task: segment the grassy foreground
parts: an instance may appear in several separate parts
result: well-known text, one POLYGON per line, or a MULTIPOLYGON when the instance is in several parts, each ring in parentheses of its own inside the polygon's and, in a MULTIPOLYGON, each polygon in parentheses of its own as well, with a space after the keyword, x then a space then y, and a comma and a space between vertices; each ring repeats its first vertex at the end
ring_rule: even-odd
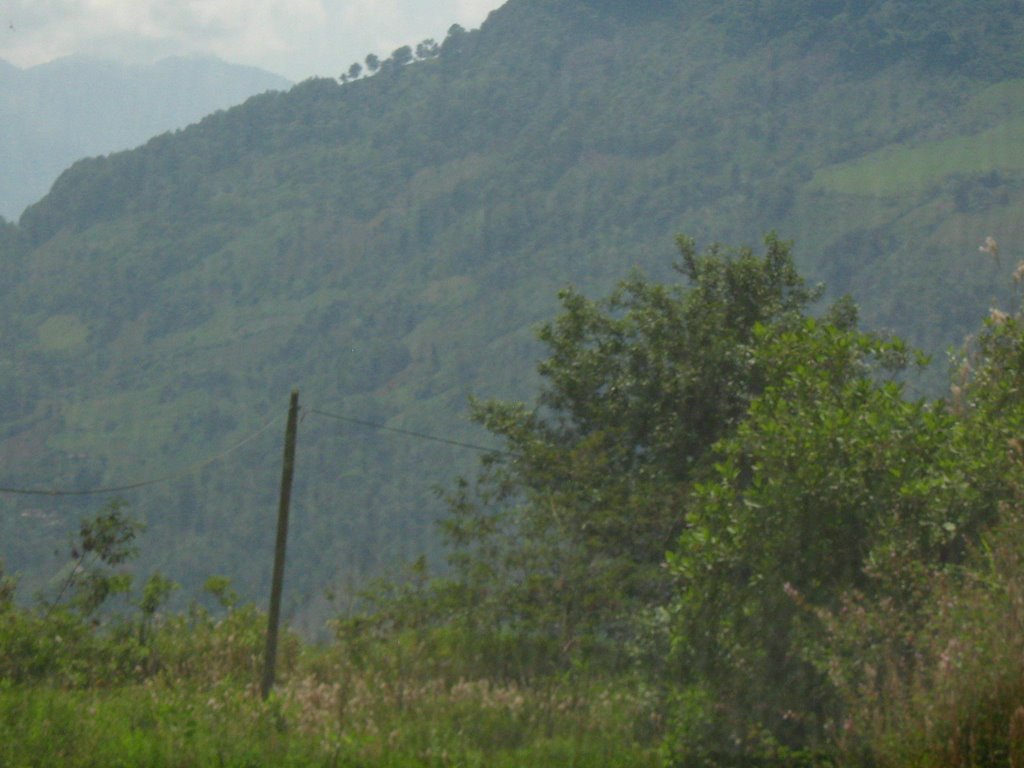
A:
POLYGON ((33 617, 9 607, 6 612, 7 649, 17 649, 1 665, 21 665, 0 676, 0 766, 367 766, 654 766, 660 764, 643 696, 624 684, 565 678, 525 687, 512 682, 456 679, 430 668, 415 636, 380 644, 309 646, 290 635, 284 644, 279 682, 267 702, 260 698, 258 684, 263 615, 245 606, 217 619, 203 611, 167 618, 140 641, 137 629, 126 623, 119 630, 85 631, 67 613, 33 617), (10 642, 20 631, 22 643, 10 642))
POLYGON ((264 703, 252 691, 229 686, 207 691, 150 683, 104 690, 69 691, 43 687, 5 686, 0 694, 0 764, 7 766, 473 766, 568 765, 637 766, 658 764, 651 751, 635 743, 611 715, 617 703, 606 700, 593 706, 545 714, 534 693, 524 696, 514 689, 493 688, 484 681, 419 691, 420 700, 400 707, 366 699, 364 708, 347 711, 352 703, 340 697, 338 687, 307 678, 290 682, 279 695, 264 703))

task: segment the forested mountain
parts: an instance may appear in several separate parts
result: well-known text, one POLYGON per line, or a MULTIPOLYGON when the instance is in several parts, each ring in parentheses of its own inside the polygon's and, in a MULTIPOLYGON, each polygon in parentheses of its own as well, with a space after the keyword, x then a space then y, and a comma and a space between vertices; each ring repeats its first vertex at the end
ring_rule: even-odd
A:
MULTIPOLYGON (((255 596, 267 583, 282 420, 220 461, 186 469, 230 449, 286 410, 288 389, 298 386, 307 412, 300 428, 289 585, 294 611, 330 584, 343 589, 435 544, 432 524, 440 506, 431 489, 477 461, 471 450, 345 424, 327 413, 473 443, 486 439, 465 421, 467 395, 526 397, 536 374, 532 328, 554 312, 557 289, 569 283, 599 294, 637 267, 656 277, 668 275, 679 231, 699 241, 755 242, 771 228, 796 241, 796 260, 807 274, 861 304, 864 327, 895 329, 941 358, 1002 295, 1007 264, 977 249, 990 235, 1006 254, 1020 251, 1024 186, 1024 4, 1016 0, 851 2, 664 0, 640 5, 587 0, 511 0, 475 32, 453 28, 437 55, 410 62, 398 51, 374 76, 347 83, 321 78, 259 97, 132 151, 76 163, 2 235, 1 486, 26 488, 117 486, 172 475, 173 480, 123 494, 149 526, 144 563, 190 585, 211 573, 229 574, 244 593, 255 596)), ((96 508, 97 500, 7 495, 0 520, 0 557, 32 582, 76 512, 96 508)))
POLYGON ((255 68, 229 64, 212 58, 169 58, 152 65, 131 65, 76 56, 21 70, 0 59, 0 119, 4 127, 0 140, 0 166, 5 170, 0 182, 0 215, 14 221, 28 205, 42 197, 60 173, 77 159, 131 148, 160 133, 185 127, 213 111, 237 105, 253 94, 290 87, 288 80, 255 68))

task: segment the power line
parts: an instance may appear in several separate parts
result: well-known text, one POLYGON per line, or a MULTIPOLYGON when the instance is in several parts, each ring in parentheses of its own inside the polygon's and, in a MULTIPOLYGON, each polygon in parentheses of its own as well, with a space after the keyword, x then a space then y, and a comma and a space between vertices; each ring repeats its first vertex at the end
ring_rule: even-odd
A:
MULTIPOLYGON (((0 494, 55 497, 65 497, 103 495, 124 492, 175 480, 216 462, 226 457, 261 435, 280 420, 280 416, 275 416, 259 429, 225 450, 211 457, 188 465, 175 473, 131 483, 88 489, 40 489, 0 486, 0 494)), ((426 433, 389 426, 380 423, 315 409, 304 409, 308 413, 314 414, 339 421, 414 438, 487 453, 515 457, 519 455, 513 452, 426 433)))
POLYGON ((510 456, 514 457, 518 455, 512 452, 430 434, 393 427, 378 423, 310 408, 307 412, 340 421, 415 438, 474 450, 487 453, 510 456))
POLYGON ((264 426, 227 449, 211 457, 191 464, 172 474, 123 485, 81 490, 39 489, 29 489, 0 486, 0 493, 15 495, 23 495, 57 497, 100 495, 123 492, 170 481, 186 476, 196 470, 214 463, 226 457, 258 437, 281 419, 280 414, 269 420, 264 426))

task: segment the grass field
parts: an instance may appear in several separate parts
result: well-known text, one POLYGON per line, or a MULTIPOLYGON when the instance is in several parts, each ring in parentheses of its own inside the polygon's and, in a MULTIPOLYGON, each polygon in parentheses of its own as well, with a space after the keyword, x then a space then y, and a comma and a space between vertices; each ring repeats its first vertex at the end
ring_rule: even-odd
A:
POLYGON ((843 194, 867 196, 893 196, 920 193, 951 175, 979 175, 996 172, 1004 174, 1024 171, 1024 118, 1015 118, 973 135, 958 136, 909 147, 886 148, 853 161, 821 169, 816 172, 810 184, 811 189, 843 194))

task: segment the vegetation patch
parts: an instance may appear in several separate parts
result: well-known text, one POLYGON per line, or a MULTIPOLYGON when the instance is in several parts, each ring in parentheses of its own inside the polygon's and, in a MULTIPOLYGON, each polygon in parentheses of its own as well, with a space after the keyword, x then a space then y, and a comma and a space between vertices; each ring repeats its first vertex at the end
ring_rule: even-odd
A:
POLYGON ((37 336, 40 346, 45 350, 51 352, 61 352, 73 350, 85 344, 89 335, 88 327, 75 315, 65 314, 52 316, 39 326, 37 330, 37 336))
MULTIPOLYGON (((560 315, 537 330, 544 349, 536 401, 476 401, 473 415, 499 449, 484 456, 475 480, 459 479, 444 497, 449 569, 435 577, 424 557, 365 590, 327 625, 318 645, 283 632, 272 693, 261 695, 266 616, 215 576, 184 610, 171 610, 177 584, 137 558, 143 528, 120 499, 78 522, 62 560, 33 603, 15 600, 17 582, 0 571, 0 765, 297 766, 679 766, 767 765, 895 768, 1019 765, 1024 758, 1024 503, 1024 314, 1017 294, 996 307, 957 358, 946 398, 914 397, 904 373, 923 362, 900 340, 862 331, 849 299, 810 314, 820 294, 795 269, 788 244, 769 234, 763 254, 717 246, 698 253, 690 239, 678 238, 682 283, 654 283, 634 274, 601 301, 566 288, 560 315)), ((985 257, 999 256, 1000 244, 989 237, 985 257)))
POLYGON ((434 281, 427 285, 423 292, 423 299, 430 304, 448 304, 457 305, 462 304, 474 297, 478 288, 475 281, 470 276, 459 275, 446 279, 434 281))
POLYGON ((912 147, 888 147, 853 161, 821 169, 816 172, 810 183, 811 188, 842 194, 870 196, 891 196, 922 192, 947 177, 955 175, 978 175, 996 172, 1003 173, 1024 171, 1024 119, 1012 119, 975 135, 954 137, 925 143, 912 147))

